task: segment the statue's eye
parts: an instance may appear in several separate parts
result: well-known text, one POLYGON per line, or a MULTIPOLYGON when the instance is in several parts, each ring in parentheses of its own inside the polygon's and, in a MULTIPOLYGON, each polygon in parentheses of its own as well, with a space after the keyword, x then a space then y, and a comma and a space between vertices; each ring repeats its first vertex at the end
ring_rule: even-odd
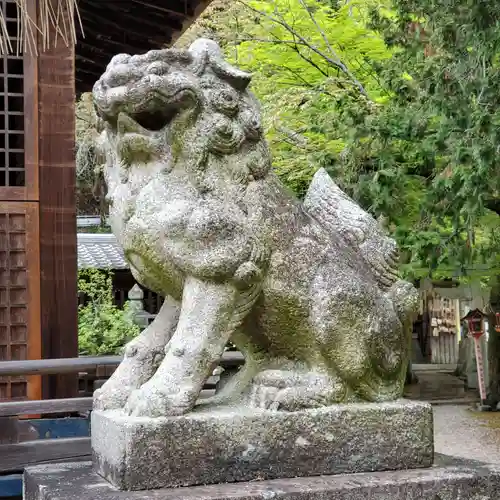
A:
POLYGON ((229 91, 224 90, 220 91, 215 91, 212 97, 214 107, 219 111, 225 114, 230 116, 234 116, 237 112, 239 107, 237 95, 229 91))

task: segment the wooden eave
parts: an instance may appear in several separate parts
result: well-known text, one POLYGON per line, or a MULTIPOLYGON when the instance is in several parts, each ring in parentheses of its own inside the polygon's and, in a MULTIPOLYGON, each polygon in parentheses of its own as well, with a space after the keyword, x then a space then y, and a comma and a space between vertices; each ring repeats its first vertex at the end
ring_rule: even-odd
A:
POLYGON ((91 91, 94 83, 99 78, 114 55, 121 53, 136 54, 172 45, 209 4, 211 0, 79 0, 78 4, 84 35, 79 34, 75 52, 75 74, 77 95, 91 91))

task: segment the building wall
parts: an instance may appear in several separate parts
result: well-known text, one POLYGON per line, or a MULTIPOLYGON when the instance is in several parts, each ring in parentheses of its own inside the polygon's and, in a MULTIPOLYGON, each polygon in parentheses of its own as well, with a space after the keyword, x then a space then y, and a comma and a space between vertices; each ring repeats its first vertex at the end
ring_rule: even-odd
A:
POLYGON ((444 286, 439 283, 433 283, 430 279, 422 280, 420 288, 421 294, 421 314, 428 314, 429 322, 427 326, 430 351, 431 353, 430 362, 436 364, 457 364, 459 360, 459 344, 463 336, 462 327, 460 320, 469 310, 477 308, 484 311, 489 303, 489 290, 482 287, 479 281, 466 285, 462 284, 455 286, 444 286), (432 324, 434 319, 438 319, 439 316, 445 317, 447 304, 453 309, 454 323, 454 328, 440 328, 440 325, 432 324), (441 314, 434 314, 441 304, 441 314))
MULTIPOLYGON (((75 198, 74 125, 75 84, 74 77, 74 48, 66 46, 60 37, 56 46, 44 51, 41 35, 33 29, 37 45, 23 55, 0 55, 0 360, 69 357, 77 355, 76 223, 75 198)), ((41 379, 37 377, 0 380, 0 399, 14 399, 73 396, 77 391, 76 375, 41 379)), ((3 11, 14 50, 16 46, 17 9, 15 0, 0 0, 0 7, 3 11)), ((38 0, 27 0, 27 8, 33 18, 37 17, 38 0)))

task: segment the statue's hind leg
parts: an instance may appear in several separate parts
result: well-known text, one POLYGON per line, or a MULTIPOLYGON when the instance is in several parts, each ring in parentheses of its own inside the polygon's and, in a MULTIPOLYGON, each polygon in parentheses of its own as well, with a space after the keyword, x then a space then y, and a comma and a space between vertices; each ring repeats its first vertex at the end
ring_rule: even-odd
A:
POLYGON ((239 329, 233 333, 231 340, 236 346, 243 356, 245 360, 244 365, 233 375, 225 382, 221 389, 217 389, 214 396, 205 400, 204 403, 211 404, 231 404, 236 403, 242 400, 243 395, 250 385, 255 376, 266 367, 270 366, 269 358, 267 354, 262 352, 258 345, 254 344, 249 336, 245 334, 243 329, 239 329))
POLYGON ((344 383, 326 372, 302 370, 298 365, 296 370, 265 370, 259 373, 253 380, 247 396, 247 404, 253 407, 287 411, 294 411, 306 408, 320 407, 342 402, 347 399, 347 388, 344 383))

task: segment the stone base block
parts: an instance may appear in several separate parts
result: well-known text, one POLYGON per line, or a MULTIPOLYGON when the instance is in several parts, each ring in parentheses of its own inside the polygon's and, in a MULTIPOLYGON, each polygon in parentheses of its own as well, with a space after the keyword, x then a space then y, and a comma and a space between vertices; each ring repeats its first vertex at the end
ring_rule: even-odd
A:
POLYGON ((245 481, 418 468, 431 466, 433 461, 433 429, 432 410, 429 404, 402 400, 393 403, 339 405, 295 412, 279 412, 250 409, 246 407, 201 409, 182 417, 150 419, 129 417, 117 412, 92 412, 92 444, 95 470, 120 490, 141 490, 245 481))
POLYGON ((90 463, 45 465, 29 469, 25 472, 25 500, 227 500, 412 500, 497 500, 500 496, 500 468, 485 464, 462 462, 439 456, 437 463, 433 468, 404 471, 397 471, 259 481, 216 485, 129 492, 118 491, 94 472, 90 463))

